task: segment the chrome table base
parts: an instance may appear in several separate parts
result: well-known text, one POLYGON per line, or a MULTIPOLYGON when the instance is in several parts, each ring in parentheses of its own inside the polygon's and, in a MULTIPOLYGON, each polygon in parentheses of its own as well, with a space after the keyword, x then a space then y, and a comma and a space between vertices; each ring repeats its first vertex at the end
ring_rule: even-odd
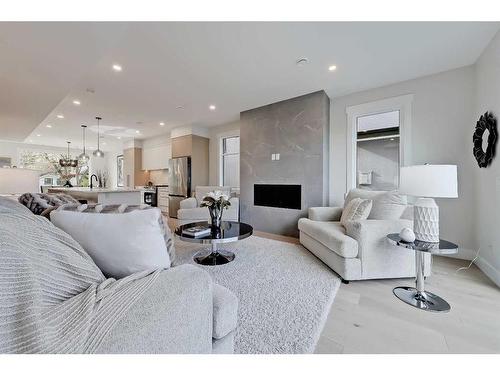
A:
POLYGON ((205 249, 198 252, 193 256, 194 261, 199 264, 209 266, 213 266, 227 264, 235 259, 235 255, 233 252, 221 249, 217 249, 217 243, 213 242, 212 245, 212 249, 205 249))
POLYGON ((393 289, 394 295, 404 302, 414 307, 424 310, 436 312, 446 312, 451 309, 450 305, 442 298, 432 293, 424 291, 425 292, 418 292, 416 288, 410 287, 397 287, 393 289))
POLYGON ((424 253, 420 251, 415 251, 416 259, 416 288, 410 287, 397 287, 393 289, 394 295, 404 302, 416 308, 428 311, 437 312, 448 312, 451 308, 449 304, 442 298, 432 293, 425 291, 424 282, 424 253))

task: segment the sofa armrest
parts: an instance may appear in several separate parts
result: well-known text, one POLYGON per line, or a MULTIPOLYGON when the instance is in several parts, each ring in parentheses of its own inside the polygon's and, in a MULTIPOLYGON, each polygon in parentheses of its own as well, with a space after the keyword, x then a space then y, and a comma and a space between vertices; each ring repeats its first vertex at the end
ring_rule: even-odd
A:
POLYGON ((310 207, 308 210, 308 216, 310 220, 317 221, 340 221, 343 209, 339 207, 310 207))
POLYGON ((350 221, 346 223, 346 234, 359 242, 362 241, 378 241, 382 239, 385 241, 388 233, 399 233, 404 227, 413 228, 413 224, 412 220, 400 219, 394 220, 370 220, 350 221))
MULTIPOLYGON (((118 354, 133 353, 137 354, 170 353, 212 353, 214 284, 209 274, 205 271, 192 265, 181 265, 163 271, 153 283, 114 325, 99 346, 97 353, 118 354)), ((130 286, 130 293, 134 293, 133 282, 130 286)))
MULTIPOLYGON (((390 233, 399 233, 404 227, 413 228, 413 221, 404 219, 398 219, 396 220, 370 220, 354 221, 346 223, 346 234, 358 241, 358 257, 361 261, 362 273, 362 278, 406 277, 415 273, 415 251, 396 246, 390 243, 386 237, 390 233)), ((429 275, 431 271, 431 259, 430 254, 425 254, 424 258, 425 263, 424 274, 429 275)))
POLYGON ((180 209, 188 209, 197 208, 197 202, 196 198, 192 197, 185 199, 180 202, 180 209))

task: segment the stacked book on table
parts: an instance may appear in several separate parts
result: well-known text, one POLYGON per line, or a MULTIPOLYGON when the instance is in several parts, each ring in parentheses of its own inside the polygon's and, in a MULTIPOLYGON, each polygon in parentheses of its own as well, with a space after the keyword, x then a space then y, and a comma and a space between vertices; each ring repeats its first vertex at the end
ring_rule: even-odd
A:
POLYGON ((211 233, 211 229, 210 226, 203 225, 199 225, 197 226, 196 226, 184 229, 182 232, 183 235, 197 238, 198 237, 202 237, 207 235, 211 233))

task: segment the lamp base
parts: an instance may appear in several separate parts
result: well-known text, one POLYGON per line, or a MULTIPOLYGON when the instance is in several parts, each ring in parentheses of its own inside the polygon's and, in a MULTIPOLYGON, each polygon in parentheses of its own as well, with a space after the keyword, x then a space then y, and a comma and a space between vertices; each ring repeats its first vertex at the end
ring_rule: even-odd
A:
POLYGON ((439 242, 439 208, 433 198, 419 198, 414 205, 414 231, 416 240, 435 243, 439 242))

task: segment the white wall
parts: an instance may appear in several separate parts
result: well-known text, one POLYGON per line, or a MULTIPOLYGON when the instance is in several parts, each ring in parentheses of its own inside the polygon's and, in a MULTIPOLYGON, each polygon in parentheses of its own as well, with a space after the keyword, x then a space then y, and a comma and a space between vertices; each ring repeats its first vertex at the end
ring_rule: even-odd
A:
POLYGON ((210 141, 209 148, 209 181, 210 185, 219 185, 220 181, 220 175, 221 171, 220 164, 220 142, 221 138, 231 136, 240 136, 240 121, 230 123, 221 125, 209 128, 209 137, 210 141))
MULTIPOLYGON (((476 225, 480 249, 480 258, 476 264, 500 287, 500 232, 499 228, 500 218, 500 158, 496 157, 488 168, 479 168, 473 158, 471 150, 467 149, 467 155, 475 166, 472 178, 476 184, 474 220, 476 225)), ((476 65, 476 74, 477 78, 476 89, 476 105, 468 134, 471 147, 473 127, 480 115, 487 111, 491 111, 499 121, 500 119, 500 33, 498 33, 480 57, 476 65)))
POLYGON ((471 141, 473 126, 471 121, 475 100, 475 72, 474 65, 438 74, 332 99, 331 104, 330 160, 330 206, 343 205, 343 198, 346 191, 346 130, 347 124, 346 107, 401 95, 413 94, 411 134, 411 164, 433 163, 438 164, 458 164, 459 184, 459 199, 438 199, 441 219, 440 223, 442 236, 460 245, 460 257, 470 258, 477 246, 476 221, 473 215, 467 213, 474 212, 475 202, 474 167, 471 159, 472 151, 471 141))

